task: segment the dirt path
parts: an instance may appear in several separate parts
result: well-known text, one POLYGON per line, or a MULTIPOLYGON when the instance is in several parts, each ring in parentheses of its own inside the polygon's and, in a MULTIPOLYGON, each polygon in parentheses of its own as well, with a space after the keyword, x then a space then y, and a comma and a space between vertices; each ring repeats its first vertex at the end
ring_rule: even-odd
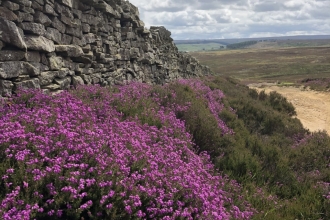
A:
POLYGON ((304 90, 300 88, 292 87, 281 87, 273 85, 268 85, 264 88, 259 88, 260 84, 251 84, 249 88, 255 88, 259 91, 264 90, 268 93, 268 92, 275 91, 285 96, 296 108, 297 116, 301 121, 305 128, 308 128, 310 131, 325 130, 330 134, 330 92, 319 92, 308 90, 304 90))

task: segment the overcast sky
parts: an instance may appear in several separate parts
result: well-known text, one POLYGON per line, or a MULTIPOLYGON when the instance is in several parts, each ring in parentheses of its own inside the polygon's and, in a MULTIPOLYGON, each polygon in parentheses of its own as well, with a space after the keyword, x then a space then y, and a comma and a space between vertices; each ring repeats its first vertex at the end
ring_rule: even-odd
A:
POLYGON ((164 26, 171 31, 174 39, 196 39, 227 38, 263 37, 272 36, 299 35, 323 35, 325 34, 330 35, 330 0, 226 0, 128 0, 133 4, 139 8, 141 20, 145 22, 146 26, 164 26))

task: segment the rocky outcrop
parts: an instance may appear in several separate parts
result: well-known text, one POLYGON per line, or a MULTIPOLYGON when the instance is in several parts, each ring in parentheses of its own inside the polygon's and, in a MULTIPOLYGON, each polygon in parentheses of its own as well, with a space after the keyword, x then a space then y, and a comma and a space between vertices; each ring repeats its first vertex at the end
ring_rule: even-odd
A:
POLYGON ((0 0, 0 96, 10 96, 18 87, 29 88, 40 88, 46 91, 55 92, 68 88, 73 85, 88 84, 99 84, 103 86, 126 83, 132 81, 136 81, 154 84, 163 84, 179 78, 185 78, 209 74, 210 70, 188 54, 179 53, 170 36, 170 32, 163 27, 151 27, 148 31, 140 19, 138 9, 127 1, 120 0, 0 0))

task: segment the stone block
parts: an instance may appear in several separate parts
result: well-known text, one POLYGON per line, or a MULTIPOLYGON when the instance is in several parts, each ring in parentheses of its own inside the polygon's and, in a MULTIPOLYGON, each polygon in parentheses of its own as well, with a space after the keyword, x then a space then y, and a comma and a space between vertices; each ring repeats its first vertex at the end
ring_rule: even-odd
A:
POLYGON ((17 14, 19 23, 20 22, 25 21, 32 22, 34 18, 32 17, 34 16, 29 13, 18 11, 17 14))
POLYGON ((18 82, 14 83, 17 90, 18 89, 40 89, 39 79, 37 78, 33 78, 35 79, 25 80, 27 81, 18 82))
POLYGON ((0 13, 1 17, 3 17, 5 19, 12 21, 17 21, 18 19, 17 15, 13 12, 7 8, 3 7, 0 6, 0 13))
POLYGON ((55 78, 54 82, 60 86, 60 89, 69 89, 70 87, 71 81, 71 77, 66 77, 62 79, 59 79, 55 78))
POLYGON ((19 61, 9 61, 5 62, 0 62, 0 78, 5 79, 9 79, 17 77, 20 75, 39 75, 40 73, 40 69, 35 68, 34 66, 27 62, 19 61))
POLYGON ((60 0, 61 3, 71 8, 73 7, 73 0, 60 0))
POLYGON ((45 72, 41 72, 41 73, 38 78, 39 78, 40 84, 42 86, 48 85, 52 83, 55 78, 58 74, 58 71, 49 71, 45 72))
POLYGON ((72 78, 72 82, 73 86, 84 85, 84 80, 79 76, 73 76, 72 78))
POLYGON ((29 62, 35 62, 40 63, 41 59, 40 53, 37 51, 27 51, 27 53, 25 55, 25 60, 29 62))
POLYGON ((62 35, 58 30, 54 28, 48 27, 46 32, 45 37, 53 41, 58 44, 61 44, 62 42, 62 35))
POLYGON ((85 54, 84 53, 82 49, 82 48, 76 45, 56 45, 55 48, 56 52, 57 52, 63 55, 63 56, 74 57, 79 57, 85 54))
POLYGON ((27 47, 24 41, 23 36, 14 22, 7 20, 1 17, 0 18, 0 40, 4 42, 17 47, 21 49, 25 49, 25 51, 27 47))
POLYGON ((61 69, 63 65, 63 61, 62 57, 55 56, 51 56, 49 59, 49 66, 51 70, 57 70, 61 69))
POLYGON ((45 89, 53 91, 56 90, 60 89, 60 85, 56 84, 49 84, 51 85, 42 86, 42 89, 45 89))
POLYGON ((44 29, 44 25, 38 23, 26 22, 22 22, 20 25, 20 26, 23 30, 25 33, 29 34, 33 34, 41 36, 44 36, 46 32, 45 27, 44 29))
POLYGON ((53 27, 62 33, 65 33, 65 29, 66 29, 65 25, 56 17, 52 19, 52 21, 51 26, 53 27))
POLYGON ((73 40, 72 36, 66 35, 67 34, 62 34, 62 38, 61 41, 63 45, 68 45, 72 43, 72 38, 73 40))
POLYGON ((55 11, 53 7, 54 6, 52 6, 48 4, 47 3, 44 7, 44 13, 54 16, 58 16, 58 15, 55 11))
POLYGON ((0 62, 9 61, 18 61, 23 60, 24 56, 25 58, 25 53, 24 51, 14 50, 1 50, 0 53, 0 62))
POLYGON ((14 86, 12 82, 8 80, 0 80, 0 96, 6 97, 10 97, 12 95, 12 91, 14 86))
POLYGON ((24 37, 25 41, 26 44, 28 49, 33 50, 48 52, 48 53, 53 52, 55 51, 55 47, 54 42, 42 36, 38 36, 30 35, 24 37))
POLYGON ((16 11, 20 9, 20 6, 17 4, 13 2, 9 1, 5 1, 4 3, 3 1, 3 6, 7 8, 12 11, 16 11))
POLYGON ((42 24, 46 26, 49 26, 52 22, 48 16, 43 13, 39 11, 37 11, 34 15, 34 21, 38 23, 42 24))

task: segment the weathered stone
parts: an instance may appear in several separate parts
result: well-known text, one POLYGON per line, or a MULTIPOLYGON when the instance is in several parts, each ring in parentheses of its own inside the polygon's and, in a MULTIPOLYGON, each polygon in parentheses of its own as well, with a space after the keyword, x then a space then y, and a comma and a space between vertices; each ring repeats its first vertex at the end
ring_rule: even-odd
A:
POLYGON ((76 45, 81 47, 86 45, 86 41, 85 43, 84 38, 81 39, 76 37, 72 37, 72 44, 76 45))
POLYGON ((65 24, 69 26, 70 27, 74 26, 73 25, 73 22, 71 18, 68 17, 63 15, 62 13, 60 19, 64 24, 65 24))
POLYGON ((96 38, 94 34, 92 33, 88 33, 90 34, 85 34, 84 37, 86 43, 89 44, 94 43, 96 40, 96 38))
POLYGON ((72 61, 73 60, 77 62, 88 64, 92 63, 93 57, 94 57, 93 52, 89 52, 88 54, 85 54, 81 56, 77 57, 72 57, 72 61))
POLYGON ((65 76, 71 75, 71 73, 69 69, 67 68, 61 68, 58 72, 56 76, 56 77, 61 79, 67 77, 65 76))
POLYGON ((54 16, 58 16, 58 14, 57 14, 52 6, 48 4, 47 3, 44 7, 44 13, 49 14, 54 16))
POLYGON ((89 53, 91 51, 91 47, 90 44, 85 45, 87 46, 82 47, 83 52, 85 53, 89 53))
POLYGON ((61 69, 63 65, 63 61, 62 57, 59 57, 53 56, 49 58, 49 65, 51 70, 57 70, 61 69))
POLYGON ((15 83, 16 90, 17 89, 40 89, 39 79, 35 78, 33 79, 24 81, 15 83))
POLYGON ((23 51, 7 50, 1 50, 0 53, 0 62, 7 61, 18 61, 22 60, 25 56, 25 52, 23 51))
POLYGON ((61 89, 68 89, 70 87, 71 81, 71 77, 66 77, 62 79, 59 79, 55 78, 54 82, 59 85, 61 89))
POLYGON ((135 59, 139 57, 140 57, 140 52, 138 48, 131 48, 130 51, 130 57, 131 59, 135 59))
POLYGON ((61 3, 71 8, 72 8, 73 4, 73 1, 71 0, 61 0, 61 3))
POLYGON ((39 11, 43 11, 43 5, 39 4, 37 1, 32 1, 32 5, 31 6, 34 10, 39 11))
POLYGON ((42 86, 51 84, 55 78, 58 74, 58 72, 56 71, 49 71, 45 72, 41 72, 41 73, 38 78, 39 78, 40 84, 42 86))
POLYGON ((47 66, 49 66, 49 63, 47 58, 45 54, 43 54, 45 53, 41 54, 41 63, 47 66))
POLYGON ((33 15, 31 15, 31 14, 19 11, 17 13, 19 23, 20 22, 25 21, 32 22, 34 18, 33 19, 33 15))
POLYGON ((4 42, 12 45, 22 49, 26 49, 27 47, 19 30, 15 23, 2 18, 1 16, 0 18, 0 40, 2 40, 4 42))
POLYGON ((65 33, 65 28, 66 28, 64 24, 56 17, 52 19, 52 21, 51 25, 56 29, 62 33, 65 33))
POLYGON ((117 14, 111 6, 104 1, 99 1, 97 5, 94 6, 99 9, 100 9, 107 14, 113 16, 113 17, 117 17, 117 14))
POLYGON ((36 23, 28 22, 22 22, 20 25, 20 26, 24 31, 26 33, 30 34, 34 34, 43 36, 44 35, 46 31, 44 27, 44 25, 36 23))
POLYGON ((78 18, 80 20, 82 16, 82 11, 81 10, 73 9, 72 11, 75 18, 78 18))
POLYGON ((39 71, 35 73, 37 74, 32 74, 31 72, 30 76, 35 76, 39 75, 41 71, 48 71, 49 69, 49 67, 45 65, 41 64, 43 63, 33 61, 29 61, 29 65, 30 64, 39 71))
POLYGON ((49 26, 52 22, 48 16, 43 13, 39 11, 37 11, 34 15, 34 21, 38 23, 40 23, 46 26, 49 26))
POLYGON ((6 19, 11 21, 15 21, 19 19, 18 18, 17 15, 10 10, 4 7, 0 7, 0 13, 1 17, 2 17, 6 19))
POLYGON ((40 70, 37 69, 29 63, 21 61, 10 61, 6 62, 0 62, 0 78, 7 79, 18 77, 20 75, 38 75, 40 74, 40 70))
POLYGON ((77 70, 76 68, 76 73, 79 74, 81 74, 90 75, 94 73, 94 69, 92 68, 78 68, 77 70))
POLYGON ((72 36, 66 35, 67 34, 62 34, 62 38, 61 41, 63 45, 68 45, 72 43, 72 38, 73 40, 72 36))
POLYGON ((8 80, 0 80, 0 96, 6 97, 10 97, 12 95, 12 91, 14 86, 12 82, 8 80))
POLYGON ((22 6, 29 7, 31 7, 32 3, 31 1, 27 0, 11 0, 14 2, 22 6))
POLYGON ((35 36, 29 35, 31 36, 25 36, 25 38, 24 38, 28 49, 33 50, 43 51, 47 52, 51 52, 55 51, 55 47, 54 42, 42 36, 35 36))
POLYGON ((85 23, 82 24, 82 29, 83 33, 89 33, 90 31, 90 25, 85 23))
POLYGON ((81 76, 85 83, 86 84, 91 84, 92 80, 90 76, 88 75, 83 75, 81 76))
POLYGON ((53 41, 58 44, 61 44, 62 42, 62 35, 57 29, 48 27, 47 30, 47 31, 45 35, 45 37, 53 41))
POLYGON ((68 27, 67 26, 66 31, 65 33, 70 35, 73 36, 77 37, 81 39, 83 35, 82 32, 81 28, 76 28, 68 27))
POLYGON ((56 84, 49 84, 51 85, 42 86, 43 89, 47 89, 52 91, 60 89, 60 85, 56 84))
POLYGON ((35 62, 39 63, 41 59, 40 54, 38 51, 28 51, 25 55, 25 60, 31 62, 35 62))
POLYGON ((19 10, 20 6, 17 4, 10 1, 5 1, 4 3, 3 1, 3 6, 7 7, 8 9, 12 11, 16 11, 19 10))
POLYGON ((19 75, 19 76, 11 80, 14 82, 19 82, 27 80, 31 79, 30 78, 30 76, 28 75, 19 75))
POLYGON ((84 80, 79 76, 73 76, 72 79, 72 83, 74 87, 75 85, 75 87, 79 85, 83 85, 84 84, 84 80))
POLYGON ((79 57, 83 55, 84 55, 84 53, 81 47, 74 45, 56 45, 55 48, 56 48, 56 52, 58 52, 64 55, 64 56, 73 57, 79 57))
POLYGON ((5 45, 1 40, 0 42, 0 50, 2 50, 2 49, 5 45))

